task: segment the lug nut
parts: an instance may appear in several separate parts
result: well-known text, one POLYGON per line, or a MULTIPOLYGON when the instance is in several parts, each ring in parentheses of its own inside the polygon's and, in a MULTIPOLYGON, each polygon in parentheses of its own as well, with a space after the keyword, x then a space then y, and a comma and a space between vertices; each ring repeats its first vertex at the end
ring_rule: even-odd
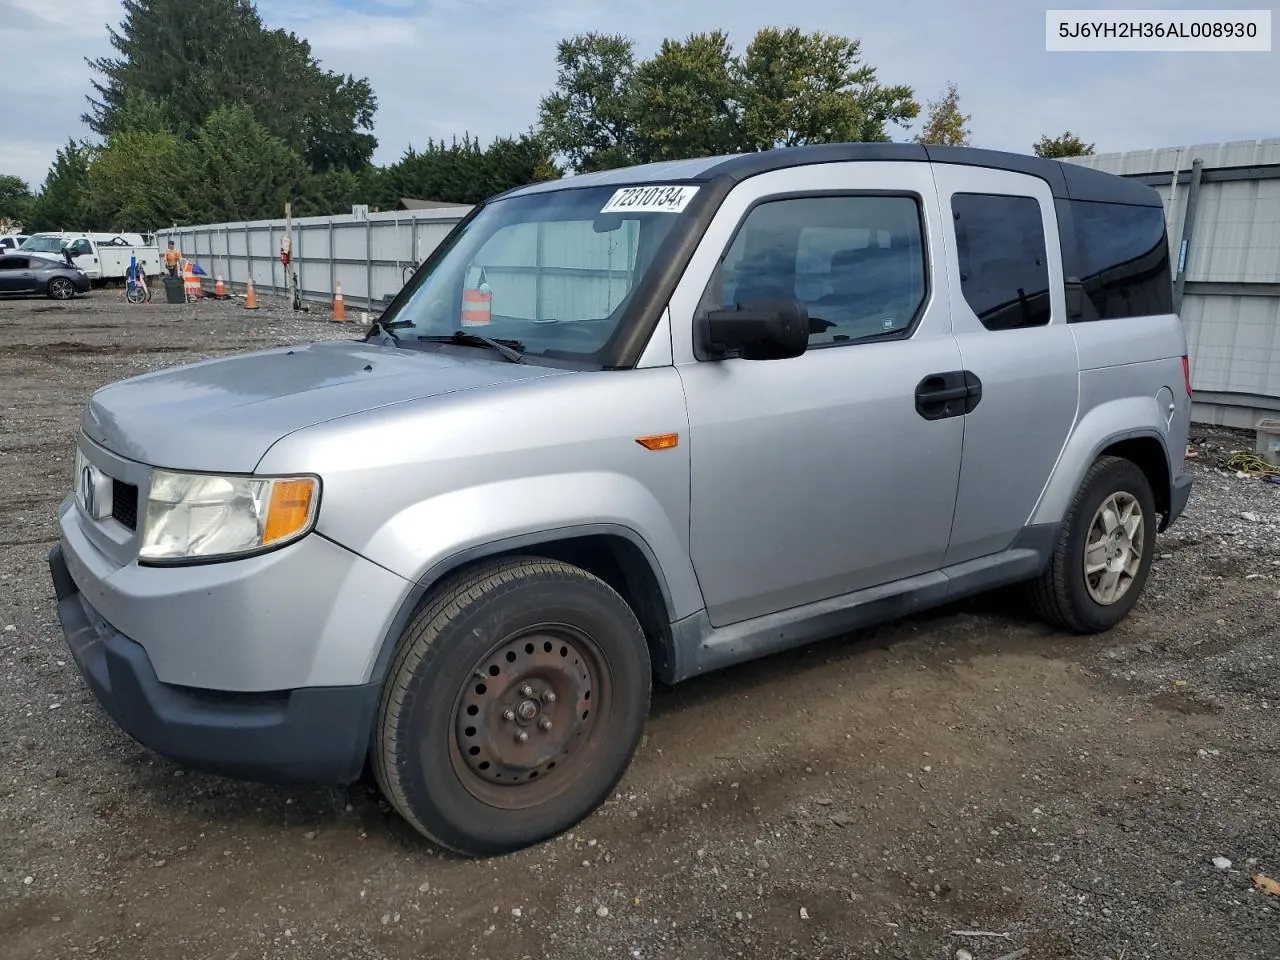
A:
POLYGON ((527 697, 532 697, 534 692, 531 686, 526 684, 520 688, 520 692, 522 696, 527 697))
POLYGON ((516 740, 522 744, 528 740, 528 732, 521 730, 516 735, 516 740))
POLYGON ((508 709, 503 712, 503 720, 507 722, 513 722, 515 719, 515 715, 514 710, 508 709))
POLYGON ((552 729, 552 722, 549 718, 544 718, 539 721, 539 726, 541 730, 546 731, 552 729))
POLYGON ((543 698, 545 702, 550 703, 554 703, 556 700, 556 695, 553 691, 549 690, 545 693, 543 698))

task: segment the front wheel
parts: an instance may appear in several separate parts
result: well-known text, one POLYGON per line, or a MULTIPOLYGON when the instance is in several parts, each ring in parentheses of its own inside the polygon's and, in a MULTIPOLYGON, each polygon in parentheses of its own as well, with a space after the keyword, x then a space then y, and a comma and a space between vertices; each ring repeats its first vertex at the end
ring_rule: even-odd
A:
POLYGON ((1154 550, 1157 518, 1150 484, 1142 470, 1129 460, 1107 456, 1098 459, 1088 471, 1064 519, 1048 568, 1029 586, 1030 599, 1039 614, 1056 625, 1082 634, 1106 631, 1124 619, 1136 603, 1148 577, 1154 550))
POLYGON ((540 842, 569 829, 599 806, 622 778, 638 744, 649 707, 651 668, 645 637, 631 608, 609 585, 578 567, 539 558, 516 558, 483 564, 445 583, 408 626, 384 686, 373 747, 373 769, 381 789, 400 814, 423 835, 446 848, 470 856, 500 855, 540 842))
POLYGON ((73 298, 75 294, 75 288, 73 283, 68 279, 61 277, 55 277, 48 285, 47 292, 49 297, 56 300, 68 300, 73 298))

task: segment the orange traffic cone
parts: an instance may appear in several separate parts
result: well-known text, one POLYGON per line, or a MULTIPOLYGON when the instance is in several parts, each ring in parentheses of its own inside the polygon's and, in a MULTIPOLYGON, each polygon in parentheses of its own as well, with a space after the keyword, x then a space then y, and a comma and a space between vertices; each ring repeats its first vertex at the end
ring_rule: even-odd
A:
POLYGON ((254 310, 258 309, 255 287, 251 275, 248 277, 246 296, 244 307, 245 309, 254 310))
POLYGON ((218 275, 216 279, 215 292, 215 298, 221 300, 226 299, 226 291, 223 279, 221 275, 218 275))
POLYGON ((345 322, 345 306, 342 291, 341 283, 339 280, 335 286, 332 322, 345 322))

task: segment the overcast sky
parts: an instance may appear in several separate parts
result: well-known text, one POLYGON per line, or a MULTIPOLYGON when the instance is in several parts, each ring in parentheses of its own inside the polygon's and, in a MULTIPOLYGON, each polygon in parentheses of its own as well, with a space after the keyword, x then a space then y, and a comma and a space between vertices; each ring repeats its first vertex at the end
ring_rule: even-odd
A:
MULTIPOLYGON (((392 162, 410 145, 470 132, 483 140, 522 131, 536 123, 538 99, 554 84, 556 41, 589 30, 625 33, 637 41, 641 55, 652 53, 662 39, 723 27, 740 50, 761 26, 796 26, 861 38, 865 57, 885 83, 909 83, 922 104, 941 95, 948 80, 957 82, 976 146, 1027 152, 1041 133, 1078 132, 1100 152, 1270 137, 1280 133, 1274 90, 1280 89, 1280 53, 1045 53, 1045 5, 1016 0, 907 0, 853 5, 846 0, 328 0, 258 0, 264 21, 305 35, 327 68, 370 78, 379 99, 376 163, 392 162)), ((16 173, 38 188, 58 146, 89 133, 80 122, 91 73, 84 60, 110 52, 106 26, 121 21, 120 0, 0 0, 4 61, 0 87, 0 173, 16 173)), ((1202 2, 1196 8, 1263 8, 1270 4, 1202 2)), ((1174 3, 1130 3, 1127 8, 1170 8, 1174 3)), ((907 139, 911 131, 894 130, 894 139, 907 139)))

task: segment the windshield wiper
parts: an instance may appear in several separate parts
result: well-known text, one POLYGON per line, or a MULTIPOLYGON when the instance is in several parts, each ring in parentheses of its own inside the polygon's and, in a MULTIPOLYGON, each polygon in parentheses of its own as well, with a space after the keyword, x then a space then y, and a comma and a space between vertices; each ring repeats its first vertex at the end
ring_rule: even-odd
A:
POLYGON ((456 331, 451 335, 446 336, 432 335, 421 335, 417 338, 419 342, 449 343, 467 345, 481 345, 489 347, 499 353, 510 362, 521 363, 524 346, 521 341, 506 339, 494 339, 481 335, 464 331, 456 331))

